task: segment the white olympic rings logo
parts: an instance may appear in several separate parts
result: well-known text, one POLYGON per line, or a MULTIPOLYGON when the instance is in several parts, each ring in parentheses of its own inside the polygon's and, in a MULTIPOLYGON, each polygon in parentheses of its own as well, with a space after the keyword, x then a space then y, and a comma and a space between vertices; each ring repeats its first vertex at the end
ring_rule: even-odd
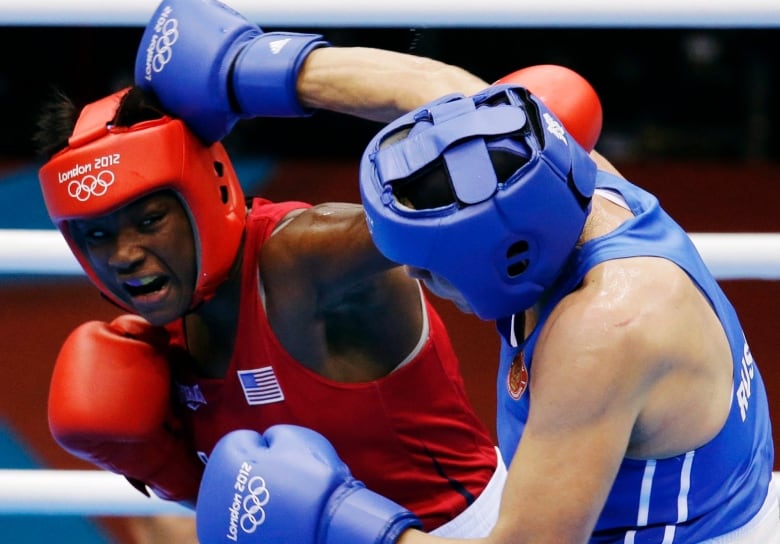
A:
POLYGON ((103 170, 94 176, 90 174, 85 176, 80 180, 72 180, 68 185, 68 194, 72 197, 82 202, 86 201, 92 196, 100 197, 106 193, 109 186, 113 184, 115 180, 115 176, 113 172, 109 170, 103 170))
POLYGON ((244 497, 242 505, 245 512, 241 517, 240 521, 240 525, 243 531, 250 534, 255 532, 258 527, 264 523, 266 516, 263 507, 268 504, 270 497, 270 492, 266 486, 265 480, 260 476, 255 476, 247 484, 248 495, 244 497))
POLYGON ((178 23, 177 19, 167 19, 163 26, 161 34, 155 45, 155 53, 152 59, 152 68, 154 72, 160 72, 170 60, 172 56, 172 46, 177 41, 179 36, 178 29, 178 23))

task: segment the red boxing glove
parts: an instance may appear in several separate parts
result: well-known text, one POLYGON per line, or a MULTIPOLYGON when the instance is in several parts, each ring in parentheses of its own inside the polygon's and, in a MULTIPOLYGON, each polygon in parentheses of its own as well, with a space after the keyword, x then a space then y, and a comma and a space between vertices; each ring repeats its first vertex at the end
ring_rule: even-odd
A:
POLYGON ((573 70, 557 65, 537 65, 521 69, 499 79, 495 84, 515 84, 524 87, 541 100, 558 118, 570 134, 588 151, 593 151, 602 129, 603 113, 599 97, 589 82, 573 70))
POLYGON ((181 425, 171 408, 170 396, 171 378, 167 357, 168 335, 164 328, 153 326, 138 316, 124 314, 110 323, 92 321, 81 325, 70 334, 63 345, 56 361, 50 388, 48 409, 49 427, 54 438, 65 450, 104 469, 126 476, 135 487, 144 492, 147 485, 161 498, 185 503, 194 506, 204 466, 182 432, 181 425))

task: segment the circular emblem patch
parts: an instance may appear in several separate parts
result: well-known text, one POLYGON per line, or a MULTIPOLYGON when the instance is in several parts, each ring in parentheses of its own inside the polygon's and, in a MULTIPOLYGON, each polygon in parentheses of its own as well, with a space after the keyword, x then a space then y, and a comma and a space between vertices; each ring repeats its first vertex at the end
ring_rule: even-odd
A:
POLYGON ((507 379, 507 386, 509 394, 514 400, 518 400, 522 396, 528 385, 528 372, 525 364, 524 353, 522 350, 515 358, 510 367, 507 379))

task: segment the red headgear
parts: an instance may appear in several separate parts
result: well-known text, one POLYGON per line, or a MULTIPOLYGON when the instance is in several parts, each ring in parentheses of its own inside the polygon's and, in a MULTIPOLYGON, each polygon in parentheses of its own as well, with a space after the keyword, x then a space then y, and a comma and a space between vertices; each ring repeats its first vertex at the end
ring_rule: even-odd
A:
POLYGON ((72 251, 89 277, 104 294, 121 306, 126 307, 98 278, 83 252, 70 233, 68 220, 95 218, 116 210, 148 194, 165 189, 173 190, 181 200, 190 217, 198 255, 198 276, 190 308, 211 297, 219 284, 225 280, 235 260, 242 237, 246 219, 244 196, 231 162, 223 146, 219 142, 206 147, 190 132, 182 121, 168 117, 138 123, 130 127, 118 127, 111 125, 127 88, 86 106, 81 113, 67 147, 56 154, 38 171, 44 200, 51 219, 64 236, 72 251))

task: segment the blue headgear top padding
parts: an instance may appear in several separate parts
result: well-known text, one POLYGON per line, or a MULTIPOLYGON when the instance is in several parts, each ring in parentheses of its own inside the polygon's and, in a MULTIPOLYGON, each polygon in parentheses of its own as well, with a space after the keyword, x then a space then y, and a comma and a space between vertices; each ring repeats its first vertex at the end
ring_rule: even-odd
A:
POLYGON ((589 211, 597 170, 596 164, 544 104, 520 86, 506 84, 491 87, 474 96, 449 95, 405 115, 388 125, 373 138, 361 159, 360 190, 371 234, 379 250, 391 260, 431 271, 447 279, 465 297, 476 314, 483 319, 496 319, 530 308, 554 282, 577 243, 589 211))

